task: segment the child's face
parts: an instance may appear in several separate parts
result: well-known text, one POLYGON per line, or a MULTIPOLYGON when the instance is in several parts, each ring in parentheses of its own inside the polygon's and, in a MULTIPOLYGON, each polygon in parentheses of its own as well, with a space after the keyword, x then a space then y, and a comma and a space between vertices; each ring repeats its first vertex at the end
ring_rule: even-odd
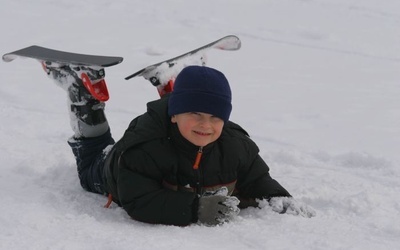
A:
POLYGON ((217 117, 210 114, 198 112, 191 112, 187 113, 184 113, 172 116, 171 120, 173 123, 177 123, 178 128, 183 137, 189 141, 193 144, 197 146, 205 146, 217 140, 220 136, 223 128, 224 122, 223 120, 217 117))

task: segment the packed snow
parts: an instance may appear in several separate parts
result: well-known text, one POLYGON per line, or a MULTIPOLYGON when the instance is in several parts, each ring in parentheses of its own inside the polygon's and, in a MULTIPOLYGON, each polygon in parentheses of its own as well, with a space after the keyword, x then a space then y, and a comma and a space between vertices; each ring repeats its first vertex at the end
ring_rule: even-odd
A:
POLYGON ((196 225, 185 227, 146 224, 131 220, 124 210, 115 205, 105 210, 106 197, 86 192, 80 187, 73 156, 66 141, 72 134, 69 122, 66 93, 47 78, 39 63, 31 59, 17 59, 8 63, 0 62, 0 155, 1 161, 0 184, 1 207, 0 220, 0 249, 217 249, 333 249, 392 250, 400 247, 400 100, 400 0, 253 0, 155 1, 121 0, 50 1, 46 0, 0 0, 1 55, 33 44, 78 53, 124 56, 124 63, 105 69, 110 96, 106 109, 114 138, 119 140, 132 118, 144 112, 146 103, 159 97, 156 89, 142 77, 124 81, 125 77, 148 65, 176 56, 229 34, 237 35, 243 41, 240 51, 213 50, 208 53, 208 65, 223 71, 231 83, 233 94, 233 111, 231 119, 244 127, 259 146, 261 155, 271 168, 270 172, 297 200, 314 208, 316 216, 312 218, 275 213, 269 205, 242 210, 237 220, 221 226, 211 227, 196 225))

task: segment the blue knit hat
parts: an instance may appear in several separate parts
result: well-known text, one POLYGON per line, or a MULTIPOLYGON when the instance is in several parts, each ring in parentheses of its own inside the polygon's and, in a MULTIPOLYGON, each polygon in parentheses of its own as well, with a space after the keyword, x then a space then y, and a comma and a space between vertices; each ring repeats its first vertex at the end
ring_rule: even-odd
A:
POLYGON ((231 90, 227 79, 221 72, 211 68, 203 66, 188 66, 181 71, 175 80, 173 92, 171 94, 169 100, 168 113, 170 116, 188 112, 201 112, 211 114, 220 118, 225 122, 228 121, 232 109, 231 100, 231 90))

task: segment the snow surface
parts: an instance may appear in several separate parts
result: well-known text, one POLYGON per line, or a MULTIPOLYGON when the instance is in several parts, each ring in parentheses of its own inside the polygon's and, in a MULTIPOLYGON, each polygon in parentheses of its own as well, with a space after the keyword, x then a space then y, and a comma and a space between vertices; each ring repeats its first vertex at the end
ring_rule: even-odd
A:
POLYGON ((120 138, 132 118, 144 112, 146 102, 158 98, 156 89, 142 78, 122 79, 143 67, 180 54, 229 34, 235 34, 242 39, 242 49, 236 52, 214 50, 208 54, 208 65, 224 72, 232 84, 234 109, 231 118, 245 128, 260 147, 261 155, 271 168, 271 174, 299 200, 316 209, 317 216, 311 219, 274 213, 270 208, 241 210, 238 221, 214 228, 195 225, 183 227, 144 224, 131 220, 121 208, 103 209, 107 198, 83 191, 79 184, 72 154, 66 142, 71 134, 65 92, 46 77, 39 63, 30 59, 17 59, 10 63, 0 62, 0 153, 1 161, 0 184, 1 207, 0 218, 0 249, 231 249, 398 249, 400 245, 400 172, 399 168, 400 126, 400 0, 216 0, 192 1, 176 0, 166 1, 110 0, 60 1, 40 0, 0 0, 1 55, 34 44, 72 52, 125 57, 123 63, 106 70, 111 99, 107 102, 107 113, 114 137, 120 138))

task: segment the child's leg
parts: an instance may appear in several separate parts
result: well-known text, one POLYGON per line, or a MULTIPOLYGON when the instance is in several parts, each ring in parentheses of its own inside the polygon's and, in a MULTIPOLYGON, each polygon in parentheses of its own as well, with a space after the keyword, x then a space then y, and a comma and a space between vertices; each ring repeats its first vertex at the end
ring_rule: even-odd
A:
MULTIPOLYGON (((79 139, 71 138, 68 142, 75 156, 77 165, 78 174, 80 181, 81 185, 85 190, 96 193, 105 194, 109 192, 105 189, 104 180, 104 176, 103 172, 104 162, 107 155, 109 151, 107 147, 114 144, 114 141, 109 130, 101 136, 90 138, 79 139)), ((110 150, 112 146, 110 146, 110 150)))
POLYGON ((84 86, 80 75, 83 71, 87 72, 93 82, 103 80, 104 76, 104 69, 99 69, 95 70, 87 67, 72 67, 65 65, 53 65, 45 64, 44 67, 50 78, 54 79, 57 84, 68 92, 68 104, 70 116, 70 123, 75 135, 67 141, 71 147, 76 159, 79 178, 82 187, 87 191, 104 194, 108 192, 104 189, 103 170, 104 160, 107 153, 104 148, 115 143, 111 135, 108 123, 104 113, 105 103, 95 99, 84 86), (98 74, 98 70, 102 70, 102 74, 98 74))

